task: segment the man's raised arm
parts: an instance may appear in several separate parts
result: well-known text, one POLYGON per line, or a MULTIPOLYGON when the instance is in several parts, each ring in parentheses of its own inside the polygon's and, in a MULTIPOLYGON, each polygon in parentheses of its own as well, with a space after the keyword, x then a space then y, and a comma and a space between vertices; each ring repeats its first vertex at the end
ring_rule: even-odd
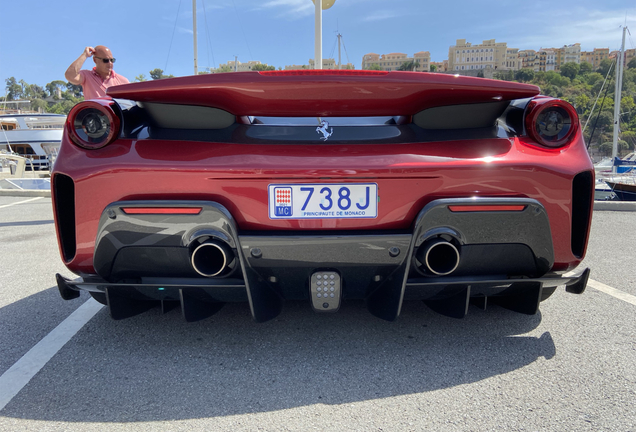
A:
POLYGON ((81 85, 81 80, 80 71, 86 59, 92 56, 96 49, 90 46, 85 48, 84 52, 71 64, 65 73, 65 78, 71 83, 75 85, 81 85))

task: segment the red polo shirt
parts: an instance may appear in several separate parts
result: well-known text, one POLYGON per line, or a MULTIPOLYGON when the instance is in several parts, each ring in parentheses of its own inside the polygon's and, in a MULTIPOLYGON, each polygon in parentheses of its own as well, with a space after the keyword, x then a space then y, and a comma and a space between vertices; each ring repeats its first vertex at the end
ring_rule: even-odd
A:
POLYGON ((83 88, 83 92, 85 100, 106 96, 106 89, 109 87, 129 83, 128 79, 112 71, 109 78, 105 80, 102 79, 100 75, 96 71, 96 67, 91 70, 80 70, 81 82, 83 88))

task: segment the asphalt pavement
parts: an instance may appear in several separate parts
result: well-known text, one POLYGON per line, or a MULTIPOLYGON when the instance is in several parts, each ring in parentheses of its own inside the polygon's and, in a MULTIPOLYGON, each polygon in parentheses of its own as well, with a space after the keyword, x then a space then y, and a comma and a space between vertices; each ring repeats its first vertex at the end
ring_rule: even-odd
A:
MULTIPOLYGON (((307 303, 287 302, 279 318, 259 325, 251 320, 248 304, 229 304, 210 319, 186 324, 177 309, 162 316, 157 309, 124 321, 114 321, 85 294, 72 301, 62 301, 55 286, 54 273, 72 277, 59 258, 49 197, 0 197, 0 381, 9 375, 13 384, 29 371, 34 375, 0 410, 1 431, 221 431, 417 431, 446 430, 469 431, 631 431, 636 430, 636 302, 633 244, 636 240, 636 214, 622 211, 595 211, 585 266, 591 267, 591 280, 625 294, 622 299, 590 286, 583 295, 568 294, 561 288, 543 304, 538 315, 526 316, 492 306, 486 312, 471 306, 468 317, 458 320, 435 314, 421 302, 406 302, 397 321, 389 323, 369 315, 362 302, 345 302, 337 314, 315 315, 307 303), (95 308, 85 324, 73 318, 80 308, 95 308), (59 333, 71 320, 78 327, 61 342, 59 333), (33 366, 56 341, 61 345, 39 366, 33 366)), ((7 388, 0 387, 0 402, 7 388)))

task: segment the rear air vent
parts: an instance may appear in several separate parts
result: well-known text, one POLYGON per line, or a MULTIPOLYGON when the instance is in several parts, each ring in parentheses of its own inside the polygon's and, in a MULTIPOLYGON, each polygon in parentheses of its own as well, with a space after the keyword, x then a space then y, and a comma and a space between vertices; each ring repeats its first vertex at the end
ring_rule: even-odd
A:
POLYGON ((70 262, 74 257, 76 253, 75 213, 74 196, 74 181, 69 177, 62 174, 55 174, 53 178, 53 184, 55 200, 54 204, 57 220, 58 233, 63 256, 66 262, 70 262))
POLYGON ((585 252, 585 247, 588 236, 590 221, 591 217, 593 185, 593 177, 590 171, 580 173, 574 177, 573 181, 572 214, 572 229, 571 246, 572 252, 577 258, 582 258, 585 252))

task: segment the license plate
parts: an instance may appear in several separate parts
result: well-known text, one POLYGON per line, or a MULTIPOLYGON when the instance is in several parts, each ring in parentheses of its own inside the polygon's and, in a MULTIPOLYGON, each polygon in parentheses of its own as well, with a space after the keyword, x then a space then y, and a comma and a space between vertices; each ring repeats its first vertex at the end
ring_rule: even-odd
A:
POLYGON ((347 183, 345 184, 269 184, 268 193, 269 218, 274 219, 335 219, 358 218, 377 218, 378 191, 377 183, 347 183))

